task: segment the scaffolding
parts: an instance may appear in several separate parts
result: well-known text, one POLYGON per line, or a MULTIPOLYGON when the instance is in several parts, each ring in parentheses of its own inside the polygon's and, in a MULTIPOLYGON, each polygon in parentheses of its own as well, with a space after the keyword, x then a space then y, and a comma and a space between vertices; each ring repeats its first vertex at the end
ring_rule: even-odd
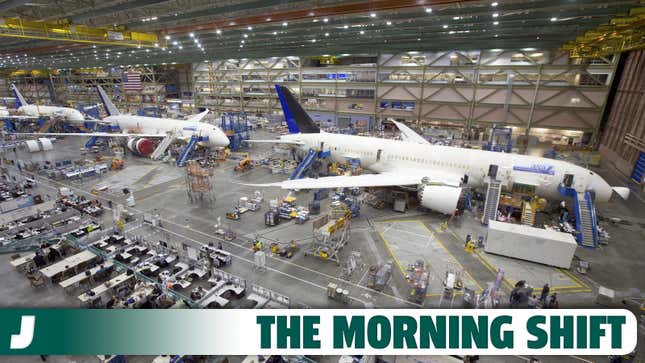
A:
POLYGON ((187 162, 186 172, 187 194, 191 203, 200 202, 215 202, 215 197, 213 193, 212 182, 213 170, 208 168, 202 168, 197 161, 192 160, 187 162))
POLYGON ((335 262, 340 265, 338 254, 342 248, 346 245, 350 238, 350 230, 352 214, 347 205, 341 202, 333 202, 330 208, 329 214, 323 216, 312 222, 314 240, 304 254, 318 257, 325 260, 330 260, 335 262))

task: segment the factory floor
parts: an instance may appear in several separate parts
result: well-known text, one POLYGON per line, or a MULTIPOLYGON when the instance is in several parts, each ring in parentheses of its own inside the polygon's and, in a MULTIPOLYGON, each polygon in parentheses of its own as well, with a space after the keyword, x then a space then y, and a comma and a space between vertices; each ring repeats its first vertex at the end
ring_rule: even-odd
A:
MULTIPOLYGON (((590 262, 591 268, 584 276, 572 269, 567 271, 529 262, 489 255, 482 251, 464 252, 464 238, 468 233, 475 237, 487 234, 475 215, 468 214, 448 220, 448 229, 442 225, 449 219, 442 215, 413 210, 403 213, 394 212, 387 208, 380 211, 364 204, 360 216, 352 221, 350 242, 339 253, 341 265, 304 254, 312 242, 312 220, 298 226, 292 220, 271 228, 264 225, 264 217, 269 199, 283 199, 288 192, 274 188, 263 189, 265 203, 258 212, 245 212, 237 222, 224 218, 241 196, 251 197, 257 188, 245 186, 240 183, 267 183, 289 178, 284 174, 272 174, 267 168, 259 167, 240 173, 233 170, 238 161, 229 160, 216 167, 213 179, 215 202, 190 203, 186 191, 185 170, 175 166, 128 155, 125 170, 108 172, 106 176, 71 182, 42 182, 54 188, 64 185, 71 186, 78 193, 86 193, 98 185, 109 185, 109 190, 99 196, 123 203, 122 187, 132 190, 136 200, 135 212, 152 212, 161 214, 161 229, 142 226, 128 231, 145 237, 151 241, 162 240, 181 242, 192 245, 221 242, 224 249, 233 254, 233 264, 222 269, 247 280, 247 285, 256 284, 290 297, 294 307, 301 306, 328 308, 346 307, 459 308, 463 306, 462 293, 458 291, 450 296, 443 295, 443 277, 447 270, 459 272, 466 287, 479 292, 493 282, 498 268, 503 268, 505 272, 503 304, 508 300, 508 293, 516 281, 523 279, 538 289, 547 282, 558 292, 561 307, 598 307, 594 300, 599 286, 614 289, 618 298, 614 306, 620 306, 621 297, 643 298, 645 289, 645 237, 645 198, 637 190, 627 201, 617 200, 597 207, 603 217, 618 217, 629 220, 630 224, 601 224, 611 235, 610 243, 592 251, 579 248, 575 255, 590 262), (299 247, 292 259, 268 255, 265 271, 255 269, 251 240, 258 236, 267 245, 275 241, 286 243, 294 239, 299 247), (419 259, 423 260, 430 272, 430 283, 424 303, 418 304, 408 300, 410 289, 405 277, 407 266, 419 259), (382 292, 367 288, 369 266, 390 262, 394 263, 392 280, 382 292), (327 298, 326 291, 330 281, 349 291, 351 299, 349 305, 327 298), (238 239, 228 242, 214 234, 218 217, 225 226, 236 232, 238 239), (352 252, 360 252, 362 264, 347 277, 342 267, 352 252)), ((26 279, 9 266, 9 256, 0 256, 0 272, 3 278, 0 288, 0 306, 79 307, 77 300, 54 287, 38 291, 31 288, 26 279)), ((40 160, 78 159, 78 151, 84 141, 72 138, 56 141, 53 152, 32 154, 7 152, 6 157, 40 160)), ((596 170, 613 185, 626 186, 626 179, 610 169, 596 170)), ((268 144, 257 144, 249 150, 252 160, 258 155, 269 155, 273 152, 268 144)), ((484 362, 523 362, 519 357, 481 357, 484 362)), ((301 191, 295 194, 298 205, 306 205, 313 197, 313 193, 301 191)), ((575 362, 577 358, 543 358, 542 362, 575 362)), ((275 137, 259 132, 251 138, 265 139, 275 137)), ((325 213, 329 199, 325 199, 320 208, 325 213)), ((600 361, 595 358, 585 357, 589 361, 600 361)))

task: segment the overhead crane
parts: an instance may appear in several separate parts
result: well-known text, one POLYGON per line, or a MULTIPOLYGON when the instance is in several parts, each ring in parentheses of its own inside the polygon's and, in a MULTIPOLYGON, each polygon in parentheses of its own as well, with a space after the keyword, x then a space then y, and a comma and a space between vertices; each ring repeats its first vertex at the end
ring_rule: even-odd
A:
POLYGON ((165 40, 161 38, 155 33, 130 31, 121 26, 111 27, 94 27, 78 24, 72 24, 64 19, 53 21, 44 21, 28 20, 16 17, 0 18, 0 36, 7 37, 48 40, 81 43, 153 48, 166 46, 165 40))
POLYGON ((611 20, 608 24, 602 24, 596 29, 587 32, 582 36, 578 37, 573 41, 566 43, 561 49, 568 51, 571 58, 598 58, 618 53, 640 49, 645 49, 645 6, 630 9, 628 16, 615 18, 611 20))

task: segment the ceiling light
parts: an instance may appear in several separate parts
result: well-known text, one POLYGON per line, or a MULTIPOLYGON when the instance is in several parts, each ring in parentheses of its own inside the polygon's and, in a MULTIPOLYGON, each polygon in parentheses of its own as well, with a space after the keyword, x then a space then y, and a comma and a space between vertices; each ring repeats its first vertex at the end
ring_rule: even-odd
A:
POLYGON ((392 23, 391 21, 387 21, 386 24, 387 25, 389 26, 393 24, 392 23))
POLYGON ((172 38, 168 35, 166 35, 165 38, 166 40, 170 40, 172 38))
POLYGON ((328 18, 324 18, 323 21, 324 22, 326 23, 330 20, 328 18))
POLYGON ((503 50, 501 49, 491 49, 490 51, 495 52, 499 52, 503 50))
POLYGON ((460 20, 460 17, 459 16, 455 16, 454 18, 453 16, 453 20, 460 20))
POLYGON ((267 23, 268 22, 272 20, 269 16, 268 18, 266 18, 267 23))
POLYGON ((183 48, 183 46, 180 45, 179 48, 181 51, 183 48))
POLYGON ((364 34, 365 33, 362 29, 360 32, 360 34, 364 34))
POLYGON ((449 31, 449 34, 454 34, 455 32, 456 31, 451 31, 453 30, 449 31))
POLYGON ((376 13, 372 13, 371 12, 370 17, 375 18, 376 18, 377 14, 376 16, 376 13))
POLYGON ((254 30, 253 29, 250 25, 247 29, 250 31, 254 30))
POLYGON ((243 35, 244 38, 248 38, 248 35, 247 34, 243 34, 243 35))
POLYGON ((553 17, 549 20, 552 22, 554 22, 558 20, 558 18, 557 17, 553 17))
POLYGON ((350 27, 348 25, 344 25, 343 27, 344 29, 348 29, 350 27))
POLYGON ((217 29, 216 32, 217 34, 221 34, 221 30, 219 29, 217 29))
POLYGON ((243 40, 241 40, 241 43, 244 44, 246 42, 243 40))
POLYGON ((533 48, 524 48, 521 50, 526 51, 534 51, 537 49, 533 48))
POLYGON ((275 31, 274 30, 273 35, 277 35, 277 31, 275 31))
POLYGON ((314 43, 316 42, 316 39, 312 39, 311 42, 314 43))
POLYGON ((283 22, 282 25, 282 26, 286 26, 289 24, 287 22, 283 22))
POLYGON ((493 25, 497 25, 500 23, 498 21, 494 21, 493 24, 493 25))
POLYGON ((194 37, 195 35, 195 34, 191 32, 189 35, 190 37, 194 37))
POLYGON ((425 8, 425 12, 428 13, 432 13, 432 8, 425 8))
POLYGON ((445 29, 449 28, 447 27, 449 26, 444 24, 443 27, 445 29))
POLYGON ((177 44, 178 46, 178 42, 177 41, 173 41, 172 44, 176 46, 177 44))
POLYGON ((491 6, 495 7, 498 6, 498 2, 495 2, 491 3, 491 6))
POLYGON ((323 34, 327 37, 329 36, 329 33, 327 33, 323 34))
POLYGON ((497 13, 493 13, 492 16, 494 18, 496 18, 500 15, 497 13))
POLYGON ((498 36, 498 34, 495 34, 494 37, 497 38, 498 36))

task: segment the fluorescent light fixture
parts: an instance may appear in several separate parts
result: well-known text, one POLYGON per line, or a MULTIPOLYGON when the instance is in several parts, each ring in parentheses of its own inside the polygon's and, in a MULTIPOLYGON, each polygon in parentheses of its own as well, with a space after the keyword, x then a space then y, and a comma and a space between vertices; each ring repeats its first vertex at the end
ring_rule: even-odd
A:
POLYGON ((495 7, 498 6, 498 2, 495 2, 491 3, 491 6, 495 7))
POLYGON ((499 13, 493 13, 492 16, 493 18, 497 18, 499 15, 499 13))
POLYGON ((428 13, 432 13, 432 8, 428 8, 430 7, 426 8, 425 7, 425 12, 428 13))
POLYGON ((553 17, 549 20, 552 22, 554 22, 558 20, 558 18, 557 17, 553 17))
POLYGON ((391 21, 387 21, 386 24, 387 25, 389 26, 393 24, 392 23, 391 21))
POLYGON ((289 24, 287 22, 283 22, 282 25, 282 26, 286 26, 289 24))
POLYGON ((498 21, 494 21, 493 24, 493 25, 497 25, 500 23, 498 21))
POLYGON ((448 27, 448 25, 444 24, 442 27, 445 29, 449 28, 448 27))
POLYGON ((326 23, 330 20, 328 18, 324 18, 323 21, 324 22, 326 23))
POLYGON ((366 33, 362 30, 361 29, 360 34, 364 34, 366 33))
POLYGON ((371 12, 370 17, 375 18, 376 18, 377 14, 376 16, 376 13, 372 13, 371 12))
POLYGON ((521 50, 526 51, 533 51, 537 50, 534 48, 530 48, 531 47, 527 48, 524 48, 521 50))
POLYGON ((253 29, 250 25, 247 29, 250 31, 254 30, 253 29))

